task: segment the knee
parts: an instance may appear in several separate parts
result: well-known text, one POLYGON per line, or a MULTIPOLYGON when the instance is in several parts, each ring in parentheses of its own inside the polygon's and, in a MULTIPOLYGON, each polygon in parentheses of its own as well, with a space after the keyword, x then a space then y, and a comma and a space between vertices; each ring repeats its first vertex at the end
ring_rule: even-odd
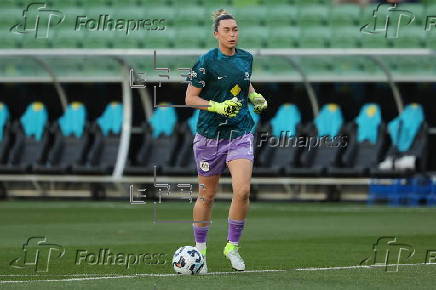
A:
POLYGON ((215 194, 215 192, 208 192, 204 191, 200 193, 197 200, 203 204, 204 206, 208 207, 212 207, 214 202, 215 194))
POLYGON ((234 195, 234 199, 238 200, 236 201, 246 202, 249 200, 250 190, 250 186, 248 185, 242 185, 244 186, 240 186, 235 192, 234 195))

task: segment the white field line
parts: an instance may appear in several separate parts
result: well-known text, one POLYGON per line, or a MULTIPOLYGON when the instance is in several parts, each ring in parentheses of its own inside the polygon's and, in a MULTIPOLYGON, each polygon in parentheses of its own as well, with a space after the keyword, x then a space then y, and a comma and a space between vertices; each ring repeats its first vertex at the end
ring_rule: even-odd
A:
MULTIPOLYGON (((41 282, 63 282, 84 281, 93 280, 116 279, 121 279, 143 277, 177 277, 181 275, 177 274, 155 274, 137 273, 129 275, 105 274, 76 274, 54 275, 39 275, 35 274, 21 275, 8 274, 0 275, 0 277, 43 277, 45 276, 78 277, 76 278, 33 280, 9 280, 0 281, 0 284, 28 283, 41 282)), ((364 265, 357 265, 353 266, 325 267, 319 267, 299 268, 287 270, 251 270, 240 272, 235 271, 231 272, 211 272, 204 275, 225 275, 232 274, 255 273, 277 272, 300 271, 315 271, 338 270, 363 269, 370 269, 378 267, 387 267, 384 265, 374 265, 370 266, 364 265)), ((413 266, 432 265, 436 265, 436 263, 417 263, 415 264, 399 264, 399 266, 413 266)), ((392 267, 396 265, 388 265, 392 267)))

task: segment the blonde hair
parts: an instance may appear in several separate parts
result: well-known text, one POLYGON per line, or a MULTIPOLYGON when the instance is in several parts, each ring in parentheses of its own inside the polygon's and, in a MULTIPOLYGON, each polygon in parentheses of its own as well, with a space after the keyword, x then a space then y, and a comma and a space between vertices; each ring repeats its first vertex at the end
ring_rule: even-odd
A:
POLYGON ((235 19, 231 14, 224 9, 217 9, 219 10, 215 10, 212 14, 213 26, 214 31, 218 31, 219 22, 222 20, 229 19, 235 19))

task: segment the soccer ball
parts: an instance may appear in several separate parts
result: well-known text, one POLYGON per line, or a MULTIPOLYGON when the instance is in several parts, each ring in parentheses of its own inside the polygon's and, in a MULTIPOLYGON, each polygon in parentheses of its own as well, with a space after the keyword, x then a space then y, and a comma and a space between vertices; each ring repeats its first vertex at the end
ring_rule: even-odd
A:
POLYGON ((175 272, 179 274, 185 274, 185 275, 189 274, 191 275, 198 274, 204 265, 204 259, 202 255, 197 248, 190 246, 183 246, 176 250, 175 254, 174 254, 172 262, 175 272))

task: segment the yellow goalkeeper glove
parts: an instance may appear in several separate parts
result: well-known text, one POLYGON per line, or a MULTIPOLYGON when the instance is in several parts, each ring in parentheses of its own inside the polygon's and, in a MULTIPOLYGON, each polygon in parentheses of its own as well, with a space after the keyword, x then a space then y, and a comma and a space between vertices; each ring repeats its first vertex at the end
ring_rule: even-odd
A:
POLYGON ((265 98, 260 94, 253 92, 249 94, 249 98, 250 102, 254 105, 254 112, 258 114, 260 113, 267 108, 267 102, 265 98))
POLYGON ((209 103, 208 111, 215 112, 217 113, 231 118, 236 116, 239 112, 242 106, 242 103, 237 99, 239 98, 234 97, 233 99, 222 102, 221 103, 210 100, 209 103))

